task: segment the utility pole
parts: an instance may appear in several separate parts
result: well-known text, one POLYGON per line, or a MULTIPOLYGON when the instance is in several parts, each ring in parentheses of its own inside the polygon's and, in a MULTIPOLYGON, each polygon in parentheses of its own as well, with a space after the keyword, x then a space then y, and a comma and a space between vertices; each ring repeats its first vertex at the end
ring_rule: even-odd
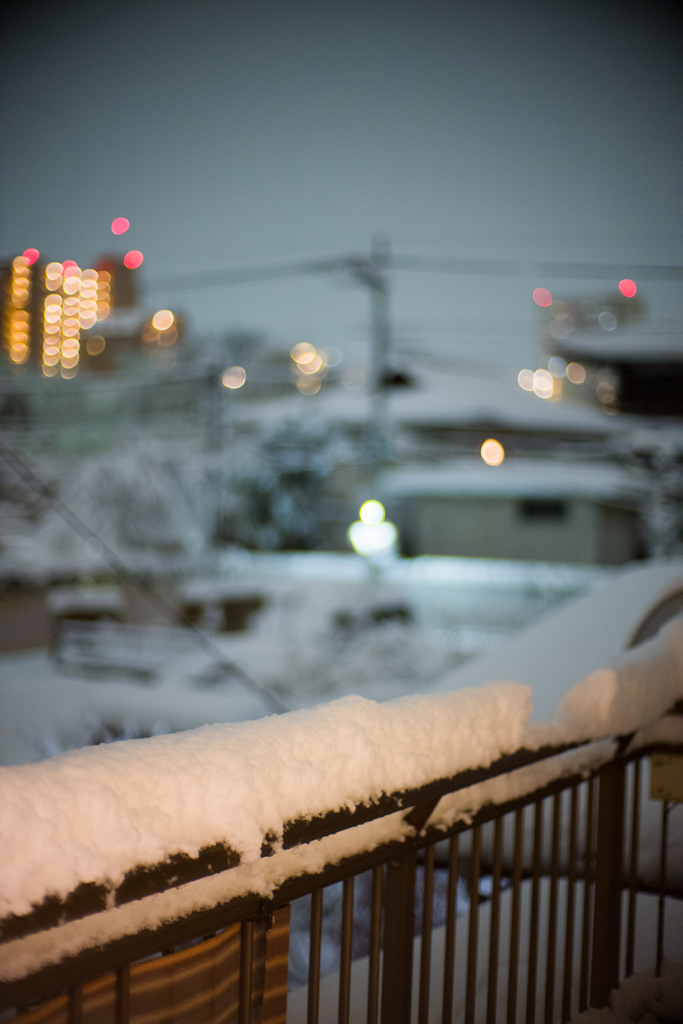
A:
POLYGON ((223 515, 223 397, 221 393, 220 370, 217 364, 211 360, 206 368, 204 381, 206 417, 206 435, 204 460, 208 495, 208 504, 206 530, 207 552, 217 543, 217 538, 220 533, 223 515))
POLYGON ((377 486, 377 480, 389 457, 387 410, 387 378, 389 367, 391 336, 390 323, 390 290, 388 273, 391 263, 390 241, 385 235, 375 235, 372 240, 369 258, 357 258, 349 261, 349 268, 358 282, 369 289, 371 318, 370 331, 371 348, 370 359, 371 440, 371 485, 374 493, 377 486))

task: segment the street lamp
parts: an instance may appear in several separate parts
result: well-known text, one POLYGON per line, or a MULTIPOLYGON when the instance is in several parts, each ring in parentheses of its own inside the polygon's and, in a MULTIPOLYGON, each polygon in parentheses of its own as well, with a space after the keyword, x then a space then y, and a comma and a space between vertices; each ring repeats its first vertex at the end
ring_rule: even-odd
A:
POLYGON ((398 531, 395 525, 385 519, 385 510, 381 503, 375 500, 369 500, 362 505, 359 514, 360 518, 349 526, 347 533, 348 539, 356 552, 367 558, 369 562, 376 564, 389 559, 396 554, 398 538, 398 531))

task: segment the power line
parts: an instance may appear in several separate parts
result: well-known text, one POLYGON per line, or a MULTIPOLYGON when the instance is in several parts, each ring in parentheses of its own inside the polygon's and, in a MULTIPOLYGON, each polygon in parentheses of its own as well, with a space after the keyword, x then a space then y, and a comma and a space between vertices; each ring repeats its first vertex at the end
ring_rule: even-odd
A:
MULTIPOLYGON (((383 265, 383 270, 396 270, 444 273, 474 276, 525 277, 536 275, 540 277, 606 280, 628 276, 644 280, 683 281, 683 266, 662 264, 604 263, 557 261, 545 261, 535 262, 481 258, 396 255, 387 255, 383 265)), ((149 291, 178 290, 219 287, 341 272, 352 273, 360 283, 369 284, 368 274, 376 275, 377 263, 363 254, 342 256, 198 273, 154 279, 146 283, 149 291)))
POLYGON ((101 545, 103 555, 111 568, 120 579, 134 581, 146 595, 150 603, 166 614, 171 613, 174 618, 179 618, 190 631, 195 641, 209 653, 221 670, 237 679, 254 692, 276 713, 284 713, 289 710, 281 701, 224 654, 196 625, 162 596, 155 589, 143 575, 128 567, 122 558, 72 511, 36 473, 8 446, 0 441, 0 456, 24 482, 46 500, 57 514, 84 540, 95 541, 101 545))

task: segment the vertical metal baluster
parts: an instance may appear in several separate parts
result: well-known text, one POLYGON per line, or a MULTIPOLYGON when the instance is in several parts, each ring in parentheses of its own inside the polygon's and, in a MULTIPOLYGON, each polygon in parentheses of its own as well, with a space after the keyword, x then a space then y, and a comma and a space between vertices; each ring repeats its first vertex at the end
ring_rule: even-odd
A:
POLYGON ((349 1024, 351 967, 352 957, 353 915, 354 876, 344 879, 343 885, 343 900, 340 955, 339 998, 339 1007, 338 1018, 339 1024, 349 1024))
POLYGON ((596 818, 595 875, 593 902, 593 932, 591 942, 591 955, 589 1000, 591 1008, 600 1009, 608 1004, 611 991, 619 987, 621 943, 621 918, 623 883, 625 778, 625 762, 617 759, 603 766, 599 773, 598 798, 598 812, 596 818))
POLYGON ((380 959, 381 916, 382 896, 383 869, 381 865, 373 868, 372 885, 369 960, 368 997, 367 1024, 378 1024, 379 1016, 380 959))
POLYGON ((556 793, 553 799, 552 824, 552 834, 548 923, 546 974, 545 997, 545 1024, 553 1024, 555 987, 558 898, 559 841, 562 812, 562 793, 556 793))
POLYGON ((641 761, 639 757, 633 764, 632 782, 633 788, 632 799, 631 832, 631 843, 629 873, 629 896, 627 930, 626 967, 626 976, 629 977, 633 973, 634 967, 635 933, 637 898, 637 882, 639 838, 640 798, 641 776, 641 761))
POLYGON ((82 1018, 82 989, 79 985, 68 990, 68 1024, 81 1024, 82 1018))
POLYGON ((307 1024, 318 1024, 319 1004, 320 970, 322 926, 323 894, 322 889, 317 889, 311 895, 311 911, 310 932, 307 1024))
POLYGON ((534 1024, 536 1008, 536 988, 538 965, 538 942, 540 897, 540 883, 542 864, 543 814, 543 800, 537 800, 534 806, 534 832, 532 874, 531 908, 530 921, 529 954, 527 990, 527 1009, 526 1014, 527 1024, 534 1024))
POLYGON ((575 784, 571 789, 570 816, 570 828, 567 869, 567 888, 565 942, 562 1011, 562 1022, 569 1022, 571 1018, 575 913, 576 859, 578 824, 578 788, 575 784))
POLYGON ((384 908, 382 989, 381 996, 381 1024, 410 1024, 411 1016, 413 971, 415 886, 417 863, 417 851, 408 847, 396 860, 389 861, 386 866, 384 908))
POLYGON ((470 882, 469 934, 468 941, 466 991, 465 1012, 465 1024, 474 1024, 475 1014, 478 950, 479 893, 481 845, 481 825, 475 825, 472 830, 472 858, 470 882))
POLYGON ((490 920, 490 931, 489 954, 487 1007, 487 1024, 495 1024, 496 1018, 500 916, 500 887, 502 864, 503 818, 498 816, 494 823, 494 848, 492 890, 492 902, 490 920))
POLYGON ((668 835, 668 816, 671 805, 668 801, 662 801, 661 847, 660 860, 659 894, 658 903, 657 940, 656 965, 656 977, 660 977, 663 959, 664 929, 665 902, 666 892, 667 853, 668 835))
POLYGON ((435 849, 432 843, 426 850, 424 869, 423 906, 421 949, 420 980, 418 1011, 418 1024, 428 1024, 430 986, 433 891, 434 887, 434 867, 435 849))
POLYGON ((253 946, 254 921, 246 920, 241 922, 240 965, 239 1004, 239 1024, 251 1024, 252 996, 253 946))
POLYGON ((116 970, 116 1001, 115 1018, 116 1024, 129 1024, 130 982, 130 968, 128 964, 116 970))
POLYGON ((444 978, 443 995, 442 1024, 452 1024, 452 1016, 454 989, 454 980, 456 937, 458 874, 459 838, 457 834, 451 837, 449 844, 449 864, 446 917, 444 978))
POLYGON ((593 775, 587 782, 587 798, 585 844, 584 861, 584 881, 581 958, 579 995, 579 1013, 584 1012, 588 1005, 588 993, 590 950, 591 920, 591 904, 593 865, 594 802, 595 779, 593 775))
POLYGON ((515 830, 513 864, 513 877, 509 964, 507 1010, 507 1024, 516 1024, 517 1010, 519 945, 520 912, 521 906, 521 884, 523 853, 523 830, 524 808, 519 808, 515 813, 515 830))

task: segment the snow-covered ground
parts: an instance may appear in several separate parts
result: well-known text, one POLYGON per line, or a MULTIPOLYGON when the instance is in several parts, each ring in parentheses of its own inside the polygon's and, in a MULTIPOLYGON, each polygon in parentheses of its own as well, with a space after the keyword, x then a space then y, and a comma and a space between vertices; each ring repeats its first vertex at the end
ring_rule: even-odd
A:
MULTIPOLYGON (((211 723, 255 719, 273 710, 260 696, 216 667, 216 659, 229 658, 292 710, 355 693, 378 701, 421 691, 435 684, 447 671, 499 645, 523 627, 615 571, 588 567, 441 558, 400 559, 384 568, 381 578, 370 575, 365 561, 354 555, 256 555, 226 553, 214 576, 181 587, 178 598, 212 601, 249 592, 263 595, 264 607, 252 616, 247 632, 210 634, 215 653, 202 646, 187 629, 168 627, 82 626, 84 635, 90 630, 100 648, 100 669, 94 670, 95 656, 79 661, 71 644, 65 664, 57 665, 44 648, 0 655, 0 763, 13 764, 34 760, 102 738, 121 738, 184 730, 211 723)), ((85 592, 84 601, 90 607, 94 596, 85 592)))

